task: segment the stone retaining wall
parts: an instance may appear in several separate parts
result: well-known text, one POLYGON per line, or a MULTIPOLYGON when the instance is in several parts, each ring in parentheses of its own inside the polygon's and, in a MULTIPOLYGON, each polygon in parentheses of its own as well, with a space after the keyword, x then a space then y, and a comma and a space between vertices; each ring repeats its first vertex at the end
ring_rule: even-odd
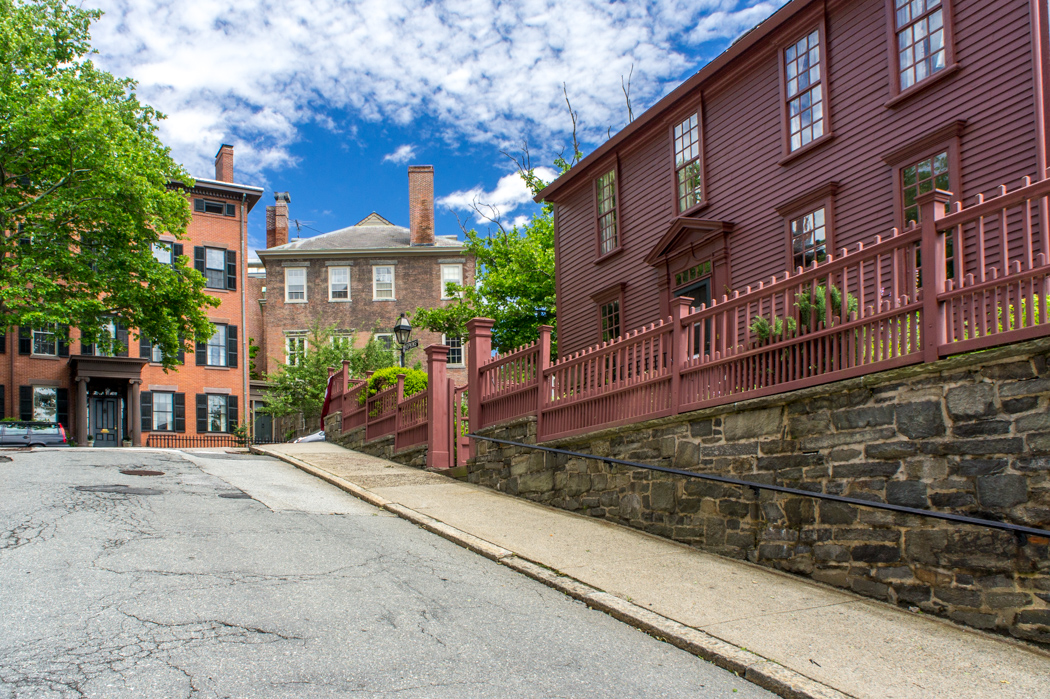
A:
MULTIPOLYGON (((758 482, 1050 528, 1050 343, 1046 339, 824 386, 547 443, 573 451, 723 475, 758 482)), ((795 573, 892 603, 1050 645, 1050 541, 1035 536, 1022 541, 1010 533, 925 518, 702 481, 478 441, 478 456, 468 465, 469 481, 561 508, 620 523, 710 551, 795 573)), ((535 420, 530 418, 483 430, 486 436, 535 444, 535 420)))
POLYGON ((343 435, 341 427, 341 413, 337 412, 328 415, 324 420, 326 440, 349 449, 394 461, 401 464, 422 469, 426 468, 427 448, 426 444, 410 448, 398 453, 394 453, 394 436, 390 435, 365 442, 365 427, 360 427, 343 435))

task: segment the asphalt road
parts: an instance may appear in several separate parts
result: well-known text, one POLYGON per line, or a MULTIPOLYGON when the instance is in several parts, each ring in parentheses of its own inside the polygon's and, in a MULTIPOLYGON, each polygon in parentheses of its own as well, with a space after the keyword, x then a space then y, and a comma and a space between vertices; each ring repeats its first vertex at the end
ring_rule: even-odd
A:
POLYGON ((84 449, 1 453, 0 500, 0 698, 45 697, 436 697, 771 697, 767 692, 518 574, 362 502, 281 462, 260 457, 219 453, 84 449), (124 475, 122 468, 163 471, 160 476, 124 475))

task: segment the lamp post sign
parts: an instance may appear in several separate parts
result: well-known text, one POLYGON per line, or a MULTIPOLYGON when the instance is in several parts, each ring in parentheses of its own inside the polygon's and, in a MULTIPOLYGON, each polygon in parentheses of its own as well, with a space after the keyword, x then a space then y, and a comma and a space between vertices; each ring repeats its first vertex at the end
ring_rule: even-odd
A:
POLYGON ((409 341, 409 337, 412 329, 412 327, 404 313, 402 313, 396 323, 393 329, 395 337, 400 347, 400 367, 405 368, 405 357, 406 351, 418 347, 418 340, 409 341))

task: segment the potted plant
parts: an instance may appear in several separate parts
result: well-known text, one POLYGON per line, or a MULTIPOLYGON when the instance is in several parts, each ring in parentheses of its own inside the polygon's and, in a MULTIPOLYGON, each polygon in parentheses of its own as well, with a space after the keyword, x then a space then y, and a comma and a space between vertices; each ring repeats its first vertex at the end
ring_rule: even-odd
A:
POLYGON ((122 446, 126 448, 131 447, 132 445, 132 440, 126 438, 122 440, 122 446))
POLYGON ((90 447, 94 447, 94 443, 95 439, 93 434, 89 434, 87 437, 87 445, 90 449, 90 447))

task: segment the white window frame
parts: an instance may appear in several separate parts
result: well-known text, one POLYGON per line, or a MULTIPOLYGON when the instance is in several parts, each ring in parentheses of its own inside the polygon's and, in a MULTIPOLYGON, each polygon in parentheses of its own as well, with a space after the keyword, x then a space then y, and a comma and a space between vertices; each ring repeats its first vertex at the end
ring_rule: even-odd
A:
POLYGON ((349 302, 351 299, 351 268, 347 266, 333 266, 328 268, 328 300, 331 302, 349 302), (333 286, 334 282, 333 277, 333 271, 344 271, 346 275, 346 298, 337 298, 333 296, 334 291, 333 286))
POLYGON ((228 416, 229 402, 229 396, 224 394, 206 394, 208 399, 207 424, 209 433, 229 433, 229 420, 228 416), (222 409, 220 425, 223 429, 212 429, 213 423, 212 408, 213 404, 218 405, 220 401, 222 405, 222 409))
POLYGON ((227 284, 228 280, 227 269, 227 250, 222 248, 210 247, 205 247, 204 274, 206 281, 206 289, 217 290, 224 290, 228 288, 227 284), (210 262, 209 258, 214 256, 220 258, 219 267, 209 266, 210 262), (219 274, 219 278, 214 286, 208 276, 210 272, 219 274))
POLYGON ((387 301, 396 300, 396 267, 393 265, 375 265, 372 267, 373 275, 373 300, 380 301, 387 301), (378 270, 385 269, 390 270, 390 297, 382 296, 378 296, 378 270))
POLYGON ((308 299, 308 276, 306 267, 288 267, 284 269, 285 283, 285 303, 307 303, 308 299), (291 283, 289 279, 290 273, 302 273, 302 292, 303 296, 300 300, 291 298, 291 283))
POLYGON ((228 342, 227 325, 223 324, 214 324, 215 331, 206 343, 206 366, 215 367, 228 367, 228 342), (219 356, 220 362, 216 363, 212 361, 212 351, 216 348, 220 349, 219 356), (221 336, 221 345, 216 339, 221 336))
POLYGON ((36 356, 58 357, 58 347, 59 341, 57 335, 57 330, 56 326, 52 324, 40 329, 34 328, 32 331, 32 348, 31 355, 36 356), (54 351, 46 351, 42 352, 38 351, 38 344, 37 336, 41 335, 41 341, 45 343, 50 342, 54 351), (46 336, 51 336, 49 341, 46 336))
POLYGON ((161 264, 168 266, 172 265, 173 259, 173 251, 171 243, 161 241, 152 244, 152 253, 155 260, 161 264), (166 256, 166 260, 161 258, 162 255, 166 256))
POLYGON ((152 392, 152 431, 171 432, 175 432, 175 418, 174 420, 175 406, 174 400, 175 392, 152 392), (159 410, 158 408, 161 397, 165 397, 169 401, 168 406, 171 410, 159 410), (157 416, 163 414, 168 415, 167 427, 161 427, 157 416))
POLYGON ((450 343, 448 336, 442 333, 442 344, 450 347, 448 366, 453 367, 461 367, 465 366, 465 348, 466 344, 462 338, 451 338, 459 342, 460 362, 452 362, 452 349, 455 349, 450 343))
POLYGON ((299 366, 300 357, 304 357, 308 349, 307 331, 289 331, 285 333, 285 362, 287 366, 299 366), (301 345, 297 348, 293 348, 293 344, 301 345))
POLYGON ((150 346, 150 363, 163 363, 163 353, 162 348, 157 344, 155 343, 150 346))
POLYGON ((348 349, 353 347, 354 332, 335 332, 331 338, 332 347, 337 347, 343 342, 348 349))
POLYGON ((385 338, 389 338, 389 348, 384 348, 392 351, 396 348, 395 338, 393 333, 375 333, 373 338, 382 345, 385 338))
POLYGON ((446 284, 455 280, 445 280, 445 269, 455 269, 459 280, 454 282, 463 287, 463 264, 458 263, 456 264, 440 264, 440 298, 444 300, 462 297, 462 292, 452 295, 447 295, 447 291, 446 284))

